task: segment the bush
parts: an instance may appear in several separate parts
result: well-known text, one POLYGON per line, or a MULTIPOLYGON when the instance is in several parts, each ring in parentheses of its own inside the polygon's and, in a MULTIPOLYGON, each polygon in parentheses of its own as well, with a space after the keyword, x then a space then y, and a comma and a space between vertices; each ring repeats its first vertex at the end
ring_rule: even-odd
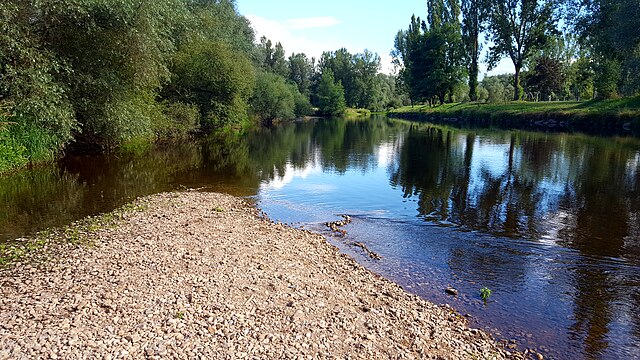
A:
POLYGON ((155 131, 156 135, 162 138, 182 138, 199 130, 200 126, 200 114, 199 109, 196 105, 177 102, 173 103, 165 101, 162 105, 163 106, 162 111, 164 117, 162 122, 156 125, 155 131))
POLYGON ((203 129, 210 130, 230 125, 237 125, 247 118, 247 102, 251 95, 255 82, 254 68, 246 56, 231 49, 228 45, 219 42, 203 40, 197 40, 186 46, 177 53, 174 59, 172 70, 174 75, 171 84, 165 89, 165 97, 173 101, 196 105, 200 111, 203 129))
POLYGON ((308 97, 299 92, 298 88, 295 85, 291 90, 294 96, 295 107, 294 112, 297 117, 307 116, 313 114, 314 112, 313 108, 308 97))
POLYGON ((11 135, 6 125, 4 126, 0 124, 0 174, 14 168, 25 165, 28 161, 27 157, 25 156, 26 148, 18 143, 11 135))
POLYGON ((344 115, 346 118, 350 118, 352 119, 356 118, 369 117, 371 116, 371 111, 367 109, 357 109, 349 108, 344 111, 344 115))
POLYGON ((260 72, 256 79, 256 85, 253 96, 250 101, 252 112, 261 120, 266 123, 270 123, 275 120, 287 120, 295 118, 295 100, 293 92, 293 86, 288 85, 283 77, 274 73, 264 72, 260 72))

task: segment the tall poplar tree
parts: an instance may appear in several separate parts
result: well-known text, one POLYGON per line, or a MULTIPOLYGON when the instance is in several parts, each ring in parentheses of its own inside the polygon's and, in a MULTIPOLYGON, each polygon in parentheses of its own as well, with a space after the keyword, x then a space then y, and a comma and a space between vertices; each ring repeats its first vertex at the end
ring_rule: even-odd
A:
POLYGON ((490 26, 491 39, 494 44, 491 48, 488 56, 489 68, 494 68, 504 55, 510 58, 515 68, 514 85, 514 100, 520 100, 522 96, 522 88, 520 84, 521 71, 527 60, 545 45, 550 34, 557 32, 553 12, 553 2, 548 1, 540 2, 536 0, 492 0, 490 26))
POLYGON ((486 24, 489 14, 489 4, 487 0, 462 0, 461 6, 463 15, 462 22, 462 41, 464 49, 467 66, 469 90, 469 98, 473 101, 477 101, 477 95, 480 55, 482 51, 482 45, 480 42, 480 36, 486 28, 486 24))

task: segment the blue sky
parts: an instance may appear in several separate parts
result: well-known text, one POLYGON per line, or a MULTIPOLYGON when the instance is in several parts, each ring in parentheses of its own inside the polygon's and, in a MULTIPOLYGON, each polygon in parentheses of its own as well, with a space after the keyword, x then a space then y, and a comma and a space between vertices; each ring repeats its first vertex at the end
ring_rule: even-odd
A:
MULTIPOLYGON (((389 73, 391 68, 389 52, 393 49, 394 38, 399 29, 407 29, 412 13, 422 17, 426 17, 426 0, 420 0, 325 0, 321 1, 289 0, 237 0, 238 8, 241 14, 247 17, 252 23, 258 38, 263 35, 275 42, 280 41, 289 55, 292 52, 303 52, 309 56, 319 57, 322 51, 333 51, 345 46, 352 54, 368 49, 379 54, 382 59, 382 71, 389 73)), ((508 62, 503 62, 493 73, 512 72, 508 62)))

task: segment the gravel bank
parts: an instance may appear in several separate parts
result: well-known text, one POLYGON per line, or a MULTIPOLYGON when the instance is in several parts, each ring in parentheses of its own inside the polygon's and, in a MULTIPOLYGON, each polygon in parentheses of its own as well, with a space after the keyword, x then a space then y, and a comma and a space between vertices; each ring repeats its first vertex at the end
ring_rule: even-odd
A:
POLYGON ((147 209, 128 213, 116 228, 98 230, 90 235, 96 246, 70 247, 63 255, 36 267, 23 262, 0 272, 0 359, 42 358, 61 359, 93 358, 106 359, 173 358, 187 359, 372 358, 493 359, 522 358, 521 354, 510 354, 482 331, 467 328, 465 321, 449 307, 436 306, 406 292, 396 285, 370 272, 326 242, 320 235, 271 223, 260 218, 258 211, 240 199, 223 194, 187 192, 160 194, 141 200, 147 209))

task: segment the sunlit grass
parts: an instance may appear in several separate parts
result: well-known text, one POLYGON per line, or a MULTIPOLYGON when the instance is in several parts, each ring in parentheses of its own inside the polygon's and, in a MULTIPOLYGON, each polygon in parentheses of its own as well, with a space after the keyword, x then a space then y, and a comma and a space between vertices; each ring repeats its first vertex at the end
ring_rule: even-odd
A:
POLYGON ((568 115, 609 115, 613 114, 631 117, 636 117, 640 116, 640 96, 636 97, 608 100, 595 100, 583 102, 571 101, 563 102, 559 101, 555 102, 527 102, 521 101, 517 102, 497 103, 481 103, 475 102, 446 104, 432 107, 428 105, 407 106, 397 109, 391 112, 398 113, 417 112, 424 113, 445 114, 449 113, 451 114, 472 112, 479 113, 531 114, 558 113, 568 115))

